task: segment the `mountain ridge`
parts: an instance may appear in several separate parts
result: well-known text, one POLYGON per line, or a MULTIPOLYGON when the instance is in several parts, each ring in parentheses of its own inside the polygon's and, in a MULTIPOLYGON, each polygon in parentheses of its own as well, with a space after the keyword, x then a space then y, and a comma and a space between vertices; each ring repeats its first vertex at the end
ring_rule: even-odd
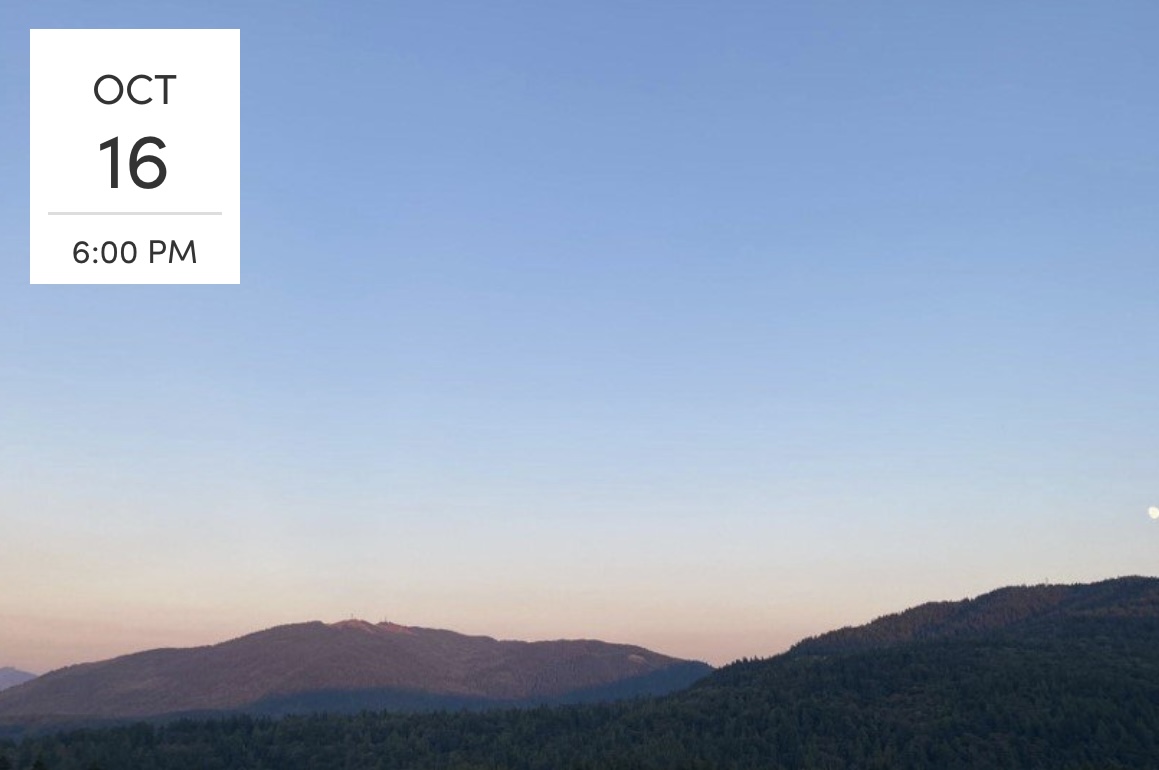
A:
POLYGON ((351 697, 367 707, 408 702, 412 696, 482 704, 551 702, 637 680, 644 692, 657 686, 666 691, 689 683, 712 669, 706 664, 672 658, 640 647, 592 640, 519 641, 467 635, 445 630, 348 620, 330 624, 314 621, 276 626, 211 645, 148 650, 107 660, 69 666, 45 674, 25 689, 0 694, 0 721, 50 717, 116 719, 160 716, 164 714, 241 711, 267 703, 291 703, 310 693, 332 692, 332 698, 322 700, 325 710, 340 709, 351 697), (666 671, 673 677, 655 676, 666 671))
POLYGON ((1124 615, 1159 615, 1159 579, 1141 576, 1125 576, 1091 583, 1023 585, 1003 587, 963 600, 927 602, 899 612, 886 614, 860 626, 848 626, 801 640, 786 653, 793 655, 816 655, 877 649, 906 643, 975 636, 996 631, 1007 631, 1056 619, 1124 615))

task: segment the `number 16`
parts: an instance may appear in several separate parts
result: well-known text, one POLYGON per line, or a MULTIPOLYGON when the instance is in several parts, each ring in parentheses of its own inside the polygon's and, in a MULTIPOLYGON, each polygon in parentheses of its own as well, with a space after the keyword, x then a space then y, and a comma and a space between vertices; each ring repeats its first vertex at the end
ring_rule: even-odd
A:
MULTIPOLYGON (((129 162, 129 172, 133 182, 139 187, 145 189, 152 189, 157 187, 165 180, 167 171, 164 162, 155 155, 147 155, 139 156, 140 149, 147 144, 154 144, 160 149, 166 146, 164 142, 157 137, 147 136, 136 142, 131 151, 129 162), (153 163, 157 168, 157 177, 150 182, 143 181, 138 174, 139 166, 145 163, 153 163)), ((111 188, 118 188, 118 143, 119 137, 114 137, 99 145, 100 150, 111 149, 111 188)))

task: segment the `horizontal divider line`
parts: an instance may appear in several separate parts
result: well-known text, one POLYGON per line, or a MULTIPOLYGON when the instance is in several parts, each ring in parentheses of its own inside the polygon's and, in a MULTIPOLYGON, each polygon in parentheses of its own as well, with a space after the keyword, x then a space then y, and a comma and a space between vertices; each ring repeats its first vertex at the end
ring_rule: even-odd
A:
POLYGON ((57 212, 49 211, 47 215, 54 216, 142 216, 147 215, 170 216, 208 216, 215 215, 219 216, 224 213, 220 211, 200 212, 156 212, 152 211, 120 212, 57 212))

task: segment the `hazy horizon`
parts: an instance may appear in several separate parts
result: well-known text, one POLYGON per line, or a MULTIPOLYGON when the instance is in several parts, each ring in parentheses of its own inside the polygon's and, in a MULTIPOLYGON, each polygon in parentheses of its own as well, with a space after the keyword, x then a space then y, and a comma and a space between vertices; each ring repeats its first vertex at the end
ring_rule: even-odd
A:
MULTIPOLYGON (((409 627, 437 628, 472 636, 486 636, 501 640, 537 642, 562 640, 566 637, 523 638, 491 634, 478 629, 472 631, 446 626, 425 626, 394 618, 373 619, 353 617, 332 619, 313 618, 274 624, 273 626, 250 629, 212 640, 193 643, 174 642, 151 647, 127 649, 89 660, 76 660, 44 670, 34 670, 24 667, 7 664, 0 666, 19 670, 39 676, 67 666, 93 662, 156 649, 194 647, 218 644, 280 626, 319 622, 328 625, 338 625, 354 621, 375 624, 389 623, 409 627)), ((969 596, 932 598, 911 606, 899 607, 871 617, 818 630, 794 639, 778 649, 736 655, 726 660, 706 661, 717 668, 744 658, 769 657, 783 652, 793 645, 811 636, 849 626, 860 626, 878 619, 883 616, 901 612, 924 603, 974 599, 988 591, 969 596)), ((626 644, 648 647, 630 639, 618 639, 601 638, 597 640, 617 644, 626 644)), ((652 649, 652 651, 676 657, 682 657, 664 649, 652 649)), ((565 638, 570 639, 597 638, 583 635, 565 638)), ((1058 585, 1056 582, 1036 585, 1058 585)), ((993 590, 1011 586, 995 586, 993 590)), ((1154 574, 1140 577, 1159 577, 1154 574)), ((1113 577, 1132 577, 1125 575, 1113 577)))
POLYGON ((4 159, 0 197, 0 581, 0 665, 36 671, 153 647, 208 644, 282 623, 362 617, 513 639, 598 638, 715 663, 779 652, 801 638, 929 601, 967 598, 1005 585, 1084 582, 1156 571, 1159 492, 1159 144, 1155 3, 936 6, 925 4, 608 3, 171 3, 14 0, 0 9, 4 159), (29 28, 240 27, 242 99, 241 286, 29 286, 29 28))

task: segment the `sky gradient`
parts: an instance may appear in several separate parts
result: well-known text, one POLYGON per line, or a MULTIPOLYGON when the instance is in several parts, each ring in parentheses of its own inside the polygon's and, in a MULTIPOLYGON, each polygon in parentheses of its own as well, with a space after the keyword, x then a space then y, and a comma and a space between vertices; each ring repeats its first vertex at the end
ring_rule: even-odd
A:
POLYGON ((141 649, 214 642, 279 623, 360 617, 521 639, 596 637, 714 662, 778 652, 802 637, 930 600, 963 598, 1003 585, 1159 573, 1159 525, 1146 516, 1159 494, 1159 11, 1155 3, 621 3, 11 2, 0 7, 0 390, 0 663, 38 671, 141 649), (59 27, 240 27, 242 52, 242 284, 238 286, 28 286, 28 29, 59 27))

